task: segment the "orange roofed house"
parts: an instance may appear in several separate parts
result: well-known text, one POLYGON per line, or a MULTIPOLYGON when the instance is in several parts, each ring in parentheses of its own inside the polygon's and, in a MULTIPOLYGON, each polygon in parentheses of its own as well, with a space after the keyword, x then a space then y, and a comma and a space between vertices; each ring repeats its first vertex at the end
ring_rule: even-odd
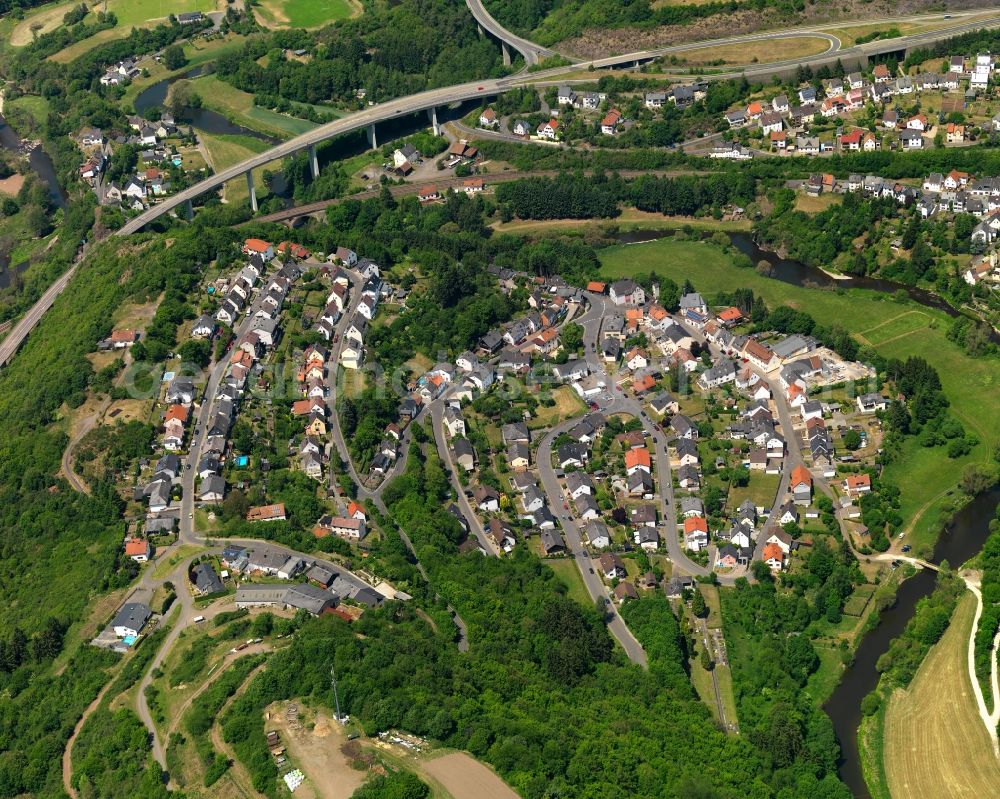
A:
POLYGON ((282 241, 277 248, 277 252, 284 254, 290 254, 294 259, 302 260, 310 257, 311 253, 307 248, 299 244, 286 241, 282 241))
POLYGON ((730 307, 719 312, 718 317, 721 322, 725 325, 728 326, 736 324, 742 319, 743 315, 740 309, 735 307, 730 307))
POLYGON ((843 487, 848 496, 853 497, 857 497, 863 494, 870 493, 871 489, 871 479, 869 474, 858 474, 856 475, 848 475, 843 483, 843 487))
POLYGON ((255 254, 260 256, 265 262, 269 261, 275 257, 275 250, 272 244, 261 239, 255 238, 247 238, 243 246, 243 253, 249 256, 255 254))
POLYGON ((775 543, 769 543, 764 546, 762 559, 770 568, 773 572, 777 572, 783 570, 785 555, 780 546, 775 543))
POLYGON ((651 469, 651 458, 648 449, 643 447, 629 450, 625 453, 625 463, 627 475, 631 475, 638 470, 642 470, 649 473, 651 469))
POLYGON ((124 552, 127 557, 138 563, 143 563, 148 561, 152 556, 152 547, 148 541, 142 539, 130 538, 125 541, 124 552))
POLYGON ((794 501, 799 504, 810 504, 812 493, 812 479, 808 469, 804 465, 800 464, 793 468, 791 473, 790 488, 792 492, 794 501))
POLYGON ((708 546, 708 527, 706 519, 700 516, 687 517, 684 521, 684 534, 685 546, 692 551, 699 551, 708 546))
POLYGON ((282 521, 286 519, 285 507, 283 503, 253 507, 249 509, 246 518, 248 522, 277 521, 282 521))
POLYGON ((139 334, 135 331, 127 329, 113 331, 110 340, 112 348, 117 349, 124 349, 132 346, 139 338, 139 334))

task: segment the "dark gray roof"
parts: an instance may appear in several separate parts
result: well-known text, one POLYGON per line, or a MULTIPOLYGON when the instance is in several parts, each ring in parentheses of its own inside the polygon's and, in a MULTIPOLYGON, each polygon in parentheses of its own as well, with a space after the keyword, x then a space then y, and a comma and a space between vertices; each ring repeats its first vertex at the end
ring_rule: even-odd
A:
POLYGON ((199 592, 203 594, 211 594, 224 591, 224 585, 210 563, 202 562, 197 565, 193 571, 195 584, 199 592))
POLYGON ((111 624, 112 628, 120 626, 135 630, 141 630, 152 615, 152 611, 146 604, 140 603, 126 603, 117 613, 111 624))

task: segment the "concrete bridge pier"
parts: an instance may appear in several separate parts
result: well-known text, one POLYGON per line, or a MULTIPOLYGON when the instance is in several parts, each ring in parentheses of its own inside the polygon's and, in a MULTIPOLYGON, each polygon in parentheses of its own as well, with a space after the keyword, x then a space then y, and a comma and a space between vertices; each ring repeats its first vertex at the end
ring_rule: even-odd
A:
POLYGON ((378 148, 375 125, 376 124, 372 123, 367 130, 367 136, 369 144, 372 150, 378 148))
POLYGON ((510 50, 508 46, 505 42, 501 42, 503 61, 504 66, 510 66, 512 62, 510 50))
POLYGON ((316 145, 311 145, 308 149, 308 155, 312 179, 315 181, 319 176, 320 172, 316 148, 316 145))
POLYGON ((441 136, 441 127, 438 121, 436 111, 436 106, 431 108, 427 109, 427 114, 431 122, 432 130, 435 136, 441 136))
POLYGON ((194 216, 193 205, 192 201, 190 199, 186 201, 185 206, 186 217, 189 222, 193 220, 194 216))
POLYGON ((251 206, 254 213, 258 212, 258 204, 256 196, 252 170, 248 170, 245 174, 250 198, 251 206))

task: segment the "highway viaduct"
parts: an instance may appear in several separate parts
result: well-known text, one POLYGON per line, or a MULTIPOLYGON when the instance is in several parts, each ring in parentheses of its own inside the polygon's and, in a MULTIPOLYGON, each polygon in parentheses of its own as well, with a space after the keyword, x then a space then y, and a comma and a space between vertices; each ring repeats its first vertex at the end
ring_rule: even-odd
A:
MULTIPOLYGON (((315 146, 325 141, 359 130, 365 130, 372 148, 377 147, 376 125, 400 116, 426 113, 432 128, 438 133, 437 108, 481 98, 485 99, 525 85, 550 85, 564 81, 572 74, 591 69, 635 68, 662 57, 706 47, 809 36, 828 39, 829 47, 825 52, 812 56, 698 77, 705 80, 719 80, 743 75, 752 80, 766 80, 774 76, 784 77, 807 65, 815 69, 841 62, 848 69, 864 68, 872 60, 891 54, 904 55, 915 48, 928 46, 971 30, 1000 27, 999 13, 994 19, 957 20, 955 25, 933 31, 843 48, 838 38, 821 31, 807 28, 756 34, 684 44, 597 59, 535 72, 481 80, 427 91, 375 105, 320 126, 253 156, 165 199, 127 222, 115 235, 124 236, 137 232, 154 220, 182 206, 190 217, 193 211, 191 202, 200 195, 220 188, 228 181, 242 177, 247 180, 253 209, 257 206, 252 170, 300 152, 306 152, 314 179, 320 172, 315 146)), ((550 51, 506 31, 486 13, 480 0, 466 0, 479 23, 488 33, 536 62, 550 51)))

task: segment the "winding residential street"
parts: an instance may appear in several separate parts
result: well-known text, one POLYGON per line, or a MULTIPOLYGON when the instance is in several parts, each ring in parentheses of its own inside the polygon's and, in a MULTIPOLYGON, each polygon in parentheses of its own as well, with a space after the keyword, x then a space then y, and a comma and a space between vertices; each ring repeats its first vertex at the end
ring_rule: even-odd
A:
POLYGON ((617 611, 607 588, 596 572, 593 561, 584 545, 577 523, 568 512, 561 511, 563 503, 563 493, 551 463, 552 455, 552 441, 561 433, 570 430, 580 419, 571 419, 554 428, 542 439, 537 452, 537 463, 543 487, 553 508, 558 509, 555 514, 591 599, 596 603, 600 598, 606 600, 607 626, 632 662, 647 667, 646 653, 617 611))
POLYGON ((444 396, 430 405, 430 412, 438 454, 445 467, 457 498, 457 504, 484 552, 494 557, 499 557, 499 551, 494 541, 489 538, 475 510, 469 501, 464 489, 459 480, 457 471, 445 433, 443 424, 444 396))

